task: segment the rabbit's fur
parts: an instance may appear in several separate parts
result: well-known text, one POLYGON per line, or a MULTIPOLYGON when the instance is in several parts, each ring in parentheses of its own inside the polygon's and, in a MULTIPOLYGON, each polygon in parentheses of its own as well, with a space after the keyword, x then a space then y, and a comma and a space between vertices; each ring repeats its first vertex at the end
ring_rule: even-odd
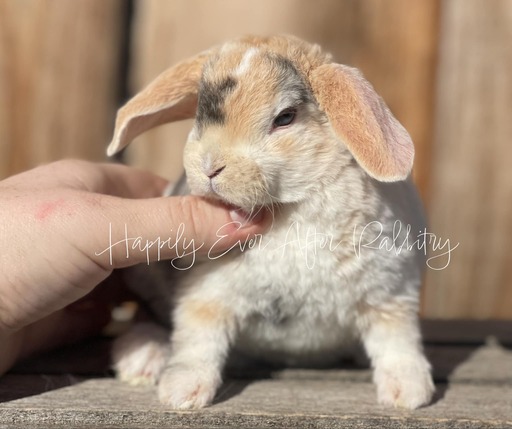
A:
MULTIPOLYGON (((157 314, 173 319, 170 343, 163 328, 140 326, 119 340, 113 354, 119 377, 133 383, 158 382, 160 401, 176 409, 200 408, 211 403, 220 384, 223 367, 231 348, 265 360, 293 365, 324 365, 336 362, 355 343, 361 341, 371 361, 380 404, 415 408, 428 403, 434 390, 429 365, 423 354, 417 316, 423 259, 417 247, 392 251, 358 247, 379 237, 392 237, 398 221, 402 226, 397 242, 402 243, 407 224, 415 234, 425 228, 421 205, 408 175, 412 167, 413 149, 411 139, 370 86, 355 69, 336 64, 320 48, 291 37, 277 36, 268 38, 249 37, 224 44, 170 68, 120 110, 109 154, 115 153, 144 130, 161 123, 196 116, 196 121, 186 144, 184 161, 189 185, 193 193, 219 199, 251 215, 264 208, 274 216, 271 229, 249 251, 234 250, 224 256, 202 262, 177 277, 172 299, 158 299, 157 314), (287 108, 296 114, 290 125, 277 126, 274 119, 287 108)), ((160 283, 161 295, 171 295, 160 283)))

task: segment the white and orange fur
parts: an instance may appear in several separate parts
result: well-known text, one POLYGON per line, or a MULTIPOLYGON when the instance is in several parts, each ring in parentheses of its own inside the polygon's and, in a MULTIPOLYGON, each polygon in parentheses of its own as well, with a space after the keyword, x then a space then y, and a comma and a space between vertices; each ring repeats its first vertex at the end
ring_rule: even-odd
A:
POLYGON ((217 199, 252 216, 262 208, 273 213, 273 225, 263 238, 265 244, 243 252, 234 251, 218 259, 204 261, 186 272, 171 287, 155 286, 162 295, 155 312, 172 320, 171 332, 155 325, 138 326, 116 342, 113 362, 120 378, 133 384, 157 383, 160 401, 175 409, 198 409, 211 403, 221 383, 224 365, 231 348, 268 361, 304 366, 333 364, 356 343, 362 343, 372 364, 379 403, 413 409, 430 402, 434 389, 429 365, 423 353, 417 315, 423 258, 419 250, 396 252, 368 249, 356 253, 354 240, 365 225, 371 225, 364 234, 378 234, 378 226, 382 224, 383 236, 391 237, 396 220, 418 232, 425 228, 421 205, 409 176, 415 152, 409 136, 363 76, 355 69, 337 64, 318 47, 288 36, 246 37, 214 48, 167 70, 119 111, 114 138, 107 153, 117 153, 141 132, 162 123, 196 116, 196 121, 186 144, 184 160, 189 187, 194 194, 217 199), (321 246, 318 241, 328 236, 338 246, 321 246), (304 260, 307 249, 315 260, 304 260), (311 232, 316 231, 318 240, 311 241, 311 232))

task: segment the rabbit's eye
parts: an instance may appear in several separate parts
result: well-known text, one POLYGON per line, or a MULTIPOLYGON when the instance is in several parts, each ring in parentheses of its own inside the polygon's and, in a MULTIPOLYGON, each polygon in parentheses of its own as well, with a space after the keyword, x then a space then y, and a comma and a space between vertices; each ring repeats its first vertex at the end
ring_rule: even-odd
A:
POLYGON ((295 118, 296 114, 296 109, 292 108, 288 108, 279 113, 276 117, 273 122, 273 129, 286 126, 291 124, 295 118))

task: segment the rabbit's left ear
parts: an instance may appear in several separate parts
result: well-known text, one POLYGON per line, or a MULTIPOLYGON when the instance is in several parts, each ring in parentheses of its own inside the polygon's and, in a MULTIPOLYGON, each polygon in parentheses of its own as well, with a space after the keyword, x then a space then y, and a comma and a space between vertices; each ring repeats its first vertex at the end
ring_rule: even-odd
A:
POLYGON ((111 156, 123 149, 138 135, 149 129, 165 123, 191 118, 195 116, 197 104, 199 82, 203 65, 211 55, 211 51, 207 51, 186 60, 168 69, 162 73, 150 84, 130 100, 118 111, 113 139, 107 149, 107 155, 111 156))
POLYGON ((408 176, 412 168, 414 156, 414 148, 411 138, 405 129, 392 114, 382 99, 357 69, 342 65, 331 63, 322 65, 313 70, 309 76, 311 87, 320 106, 325 112, 335 132, 346 145, 360 165, 369 175, 378 180, 388 182, 403 180, 408 176))

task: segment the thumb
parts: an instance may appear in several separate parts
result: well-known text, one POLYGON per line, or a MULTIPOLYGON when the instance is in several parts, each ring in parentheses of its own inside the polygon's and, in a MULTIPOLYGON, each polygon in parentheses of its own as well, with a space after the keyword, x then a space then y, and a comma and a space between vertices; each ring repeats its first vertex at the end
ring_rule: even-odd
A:
POLYGON ((95 230, 94 235, 96 263, 109 269, 123 267, 160 260, 187 257, 192 258, 192 264, 197 256, 209 256, 218 255, 243 245, 248 240, 263 232, 268 228, 270 221, 264 208, 250 216, 238 210, 195 196, 182 196, 135 200, 115 198, 107 213, 103 213, 101 227, 95 230))

